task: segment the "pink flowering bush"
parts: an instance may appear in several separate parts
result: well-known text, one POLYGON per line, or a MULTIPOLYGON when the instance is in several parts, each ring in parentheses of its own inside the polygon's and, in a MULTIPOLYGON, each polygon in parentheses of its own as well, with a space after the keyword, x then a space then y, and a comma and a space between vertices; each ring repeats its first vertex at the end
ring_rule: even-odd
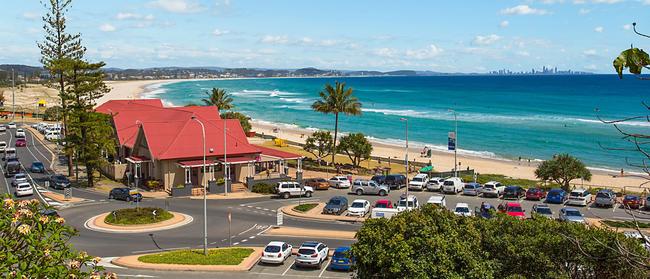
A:
POLYGON ((71 237, 76 235, 76 230, 65 224, 65 220, 60 217, 47 216, 40 214, 44 207, 36 200, 15 200, 7 196, 0 201, 0 276, 6 278, 116 278, 115 274, 102 272, 103 268, 96 265, 101 258, 93 258, 86 253, 73 250, 69 242, 71 237))

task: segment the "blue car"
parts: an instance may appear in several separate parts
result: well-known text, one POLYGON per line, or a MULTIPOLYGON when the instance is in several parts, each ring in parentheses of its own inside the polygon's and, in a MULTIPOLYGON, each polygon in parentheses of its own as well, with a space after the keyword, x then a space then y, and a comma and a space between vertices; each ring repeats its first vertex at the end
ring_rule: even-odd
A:
POLYGON ((33 173, 44 173, 45 171, 45 167, 43 163, 39 161, 33 161, 31 165, 29 170, 33 173))
POLYGON ((546 199, 546 203, 561 204, 563 204, 568 198, 568 197, 567 193, 563 190, 558 188, 555 188, 550 190, 547 194, 546 199))
POLYGON ((349 253, 350 251, 350 247, 338 247, 334 252, 330 265, 330 269, 334 270, 349 271, 354 263, 354 259, 350 257, 349 253))

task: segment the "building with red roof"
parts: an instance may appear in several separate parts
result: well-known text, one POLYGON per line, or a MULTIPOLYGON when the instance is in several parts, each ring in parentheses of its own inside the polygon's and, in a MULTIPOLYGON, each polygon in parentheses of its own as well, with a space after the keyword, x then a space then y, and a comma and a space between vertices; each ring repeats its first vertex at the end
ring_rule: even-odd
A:
POLYGON ((211 106, 165 107, 159 99, 148 99, 144 100, 111 100, 97 107, 95 111, 112 115, 113 124, 119 144, 116 161, 128 164, 127 168, 134 178, 159 181, 170 192, 173 187, 189 185, 196 187, 225 176, 227 171, 233 181, 245 182, 256 175, 256 164, 263 162, 276 162, 280 164, 276 169, 285 170, 285 160, 301 159, 299 155, 250 144, 239 121, 235 119, 220 119, 218 108, 211 106), (203 135, 205 131, 206 174, 202 171, 204 150, 203 135))

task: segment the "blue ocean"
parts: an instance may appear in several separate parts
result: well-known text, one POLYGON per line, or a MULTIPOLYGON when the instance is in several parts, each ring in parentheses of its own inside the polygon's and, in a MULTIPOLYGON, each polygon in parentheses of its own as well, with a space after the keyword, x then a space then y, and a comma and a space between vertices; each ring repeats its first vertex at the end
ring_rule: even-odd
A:
MULTIPOLYGON (((547 159, 558 153, 569 153, 581 159, 591 167, 612 169, 629 168, 625 161, 641 158, 636 152, 613 151, 606 148, 634 147, 625 142, 620 134, 612 125, 603 123, 597 118, 616 119, 646 114, 648 110, 641 104, 648 96, 650 83, 627 77, 621 81, 616 75, 587 75, 583 76, 473 76, 288 78, 188 81, 154 85, 145 96, 162 98, 167 104, 182 105, 199 102, 212 87, 224 88, 233 95, 235 108, 257 120, 312 129, 333 129, 335 117, 312 111, 310 107, 325 84, 339 81, 354 89, 354 94, 362 102, 363 112, 362 116, 341 116, 339 129, 344 132, 362 132, 377 141, 402 145, 405 137, 404 124, 399 118, 407 118, 409 125, 409 140, 412 146, 427 146, 446 151, 448 132, 454 129, 454 115, 450 110, 457 112, 458 146, 462 153, 479 156, 509 159, 547 159)), ((630 131, 648 131, 650 123, 641 119, 620 123, 620 128, 630 131)))

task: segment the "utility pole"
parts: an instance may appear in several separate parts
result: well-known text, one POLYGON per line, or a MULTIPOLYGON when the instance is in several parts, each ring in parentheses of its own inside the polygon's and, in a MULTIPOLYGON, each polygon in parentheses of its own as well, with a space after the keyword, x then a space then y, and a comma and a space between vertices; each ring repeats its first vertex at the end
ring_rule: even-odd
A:
POLYGON ((226 119, 223 119, 224 126, 223 130, 224 140, 224 175, 224 192, 226 197, 228 194, 228 187, 230 178, 229 167, 228 163, 227 162, 227 135, 226 131, 227 131, 226 125, 227 121, 226 119))
POLYGON ((406 118, 401 118, 400 121, 404 121, 405 123, 405 135, 406 139, 405 150, 405 163, 406 183, 406 205, 408 209, 408 204, 409 184, 409 170, 408 149, 408 119, 406 118))
POLYGON ((201 127, 202 131, 203 153, 203 173, 201 181, 203 185, 203 216, 204 218, 203 223, 204 227, 203 234, 203 251, 205 256, 209 255, 208 254, 207 249, 207 196, 207 186, 204 182, 207 174, 206 167, 206 141, 205 128, 203 123, 193 115, 191 119, 199 123, 201 127))
POLYGON ((15 115, 15 75, 13 67, 12 69, 12 122, 14 121, 15 115))

